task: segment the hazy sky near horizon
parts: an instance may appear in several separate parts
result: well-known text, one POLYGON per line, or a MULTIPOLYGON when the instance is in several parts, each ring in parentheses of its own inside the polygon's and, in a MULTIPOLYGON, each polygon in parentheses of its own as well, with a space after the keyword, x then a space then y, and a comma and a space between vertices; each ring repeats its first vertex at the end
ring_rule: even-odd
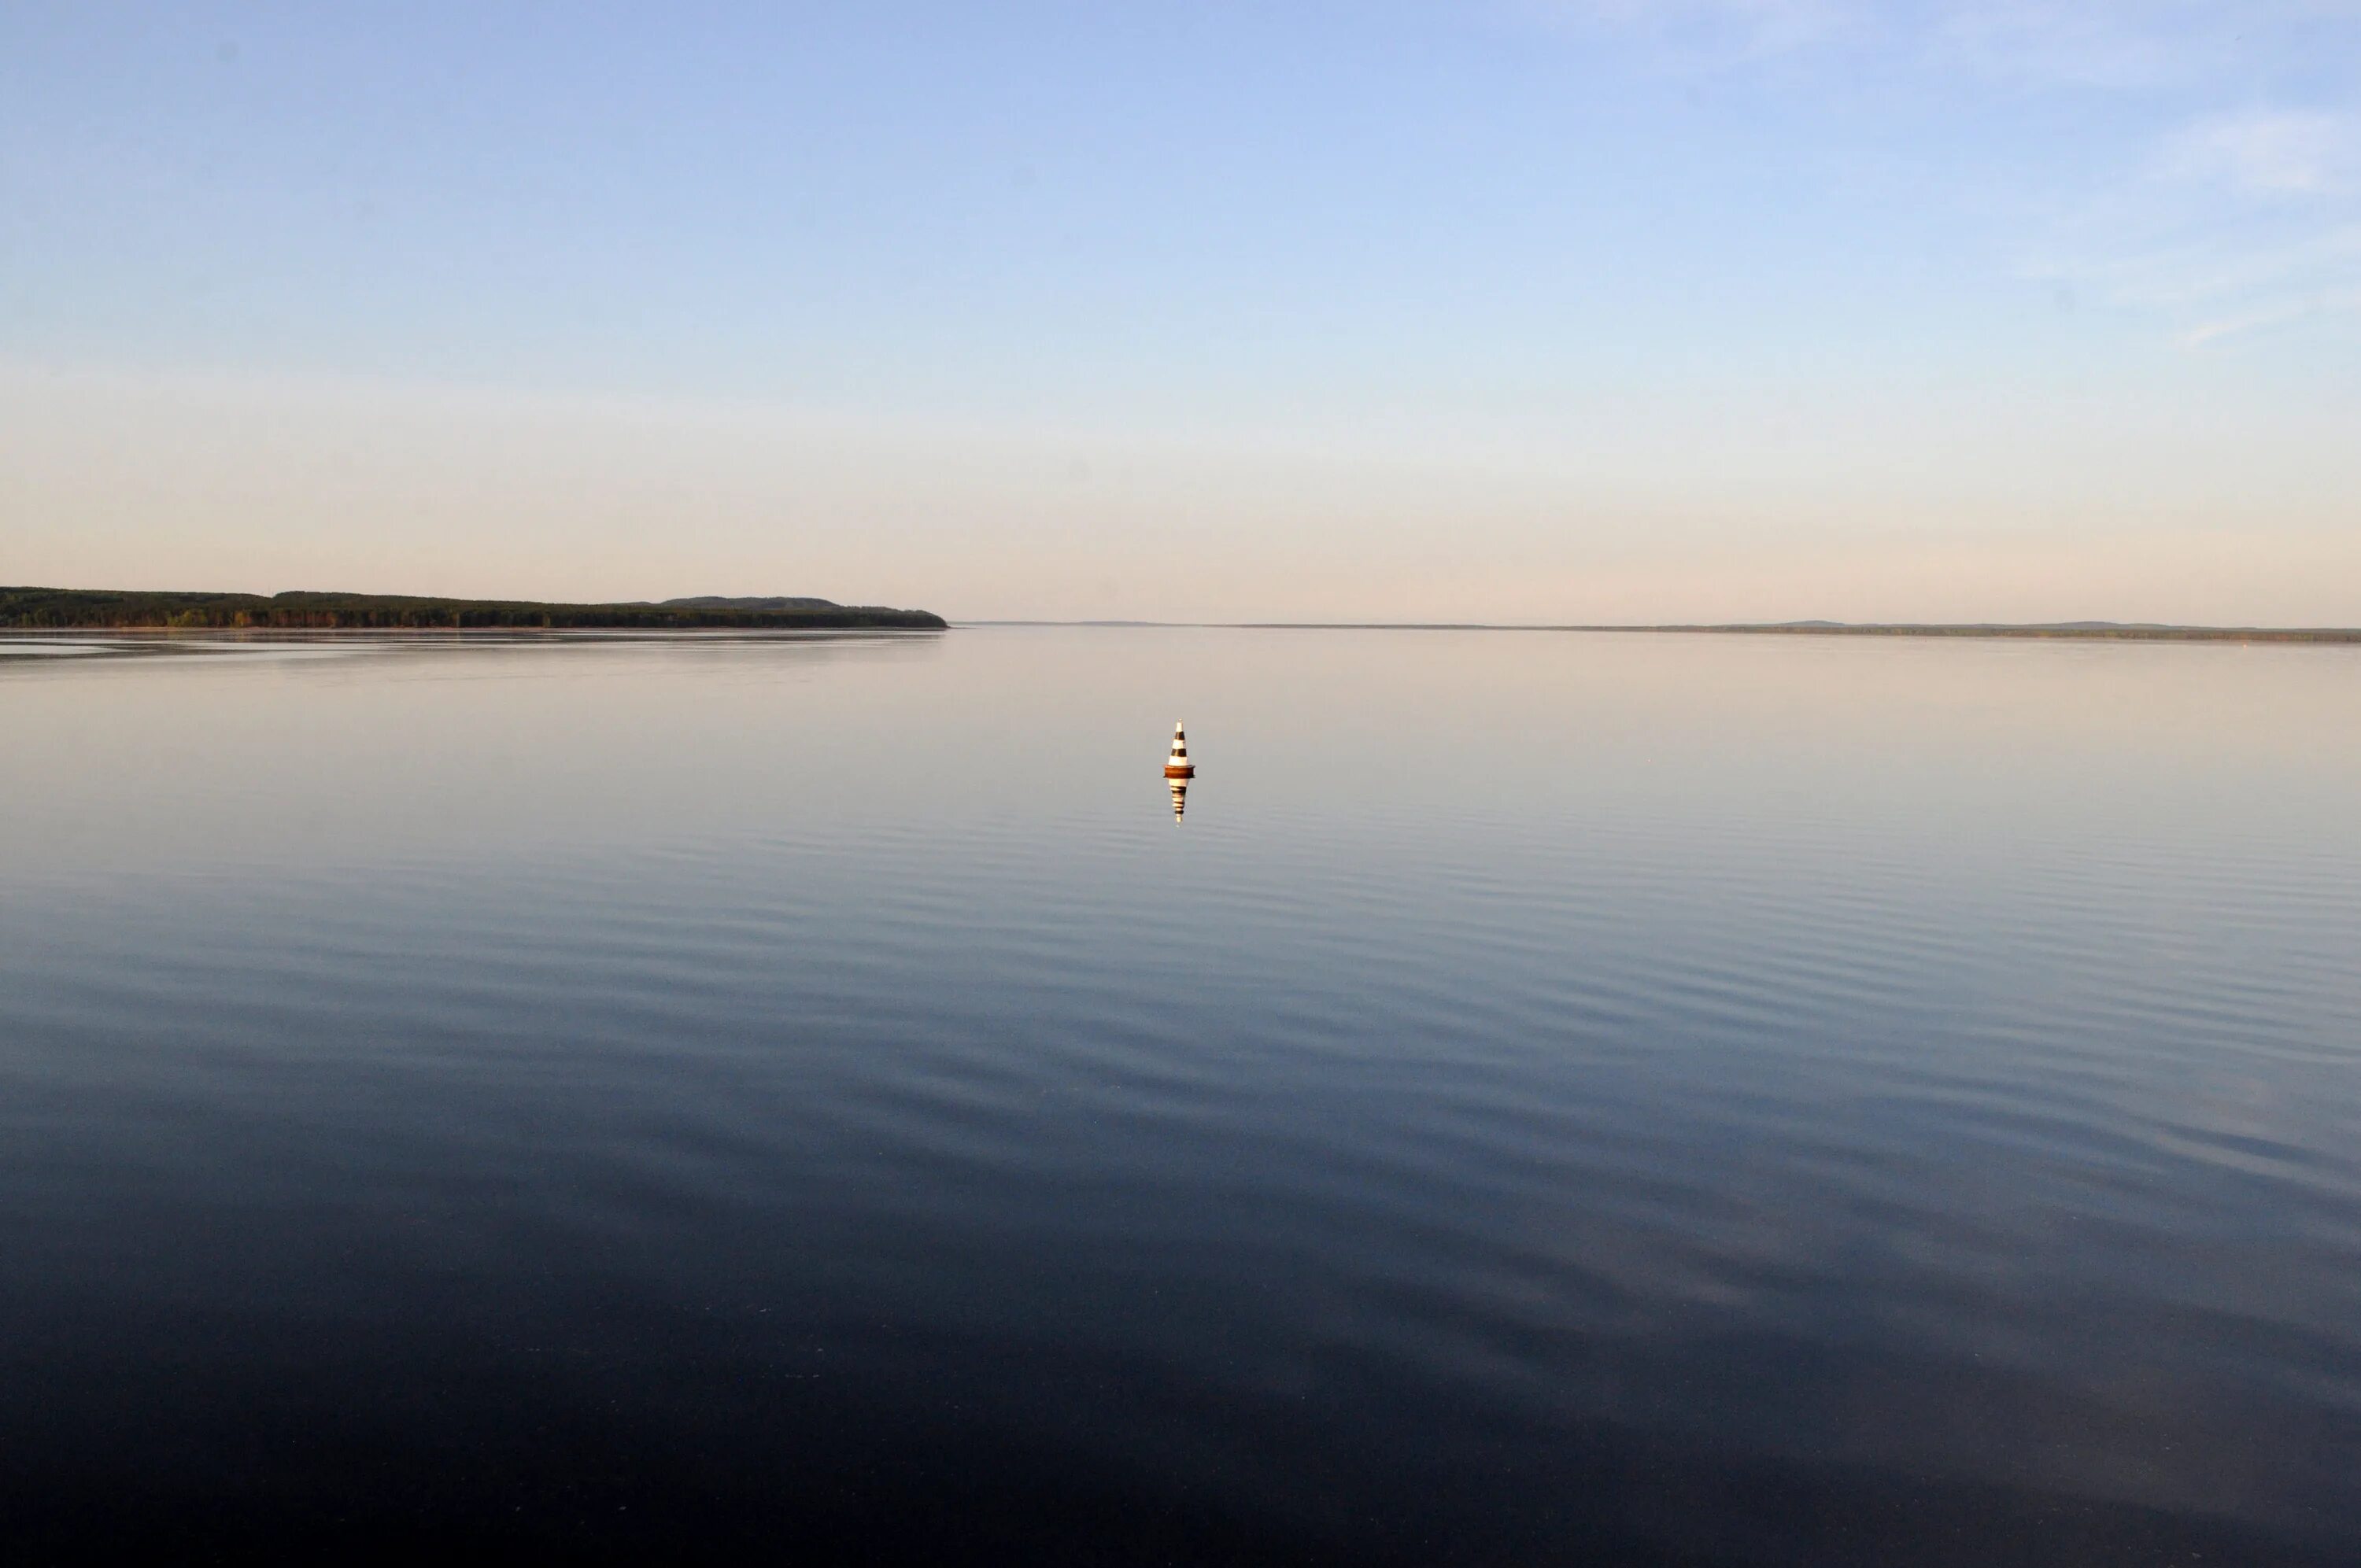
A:
POLYGON ((0 8, 0 581, 80 586, 347 589, 587 598, 804 592, 982 617, 1461 619, 2121 619, 2361 624, 2361 0, 2046 4, 2032 0, 1362 0, 1291 4, 139 5, 17 0, 0 8))

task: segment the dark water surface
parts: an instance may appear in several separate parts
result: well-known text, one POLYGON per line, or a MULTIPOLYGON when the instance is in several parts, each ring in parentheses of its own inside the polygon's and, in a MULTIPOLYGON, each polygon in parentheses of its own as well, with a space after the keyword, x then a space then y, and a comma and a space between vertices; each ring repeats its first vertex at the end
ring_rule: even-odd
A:
POLYGON ((0 1554, 11 1563, 228 1558, 477 1544, 561 1557, 844 1561, 1953 1563, 2361 1562, 2361 657, 2354 650, 1464 633, 973 629, 930 638, 175 645, 0 659, 10 762, 0 833, 0 1554), (1177 717, 1202 770, 1177 826, 1159 772, 1177 717))

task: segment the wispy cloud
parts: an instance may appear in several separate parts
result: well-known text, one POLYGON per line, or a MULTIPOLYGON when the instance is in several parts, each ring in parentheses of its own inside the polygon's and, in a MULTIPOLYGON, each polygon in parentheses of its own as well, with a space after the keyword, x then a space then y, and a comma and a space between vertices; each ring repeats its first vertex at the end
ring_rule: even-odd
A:
POLYGON ((1931 59, 1988 77, 2052 85, 2135 92, 2187 83, 2235 56, 2244 41, 2244 28, 2268 25, 2270 13, 2287 9, 2268 0, 2251 0, 2243 6, 2108 0, 2058 5, 2034 0, 1960 0, 1936 7, 1927 17, 1926 41, 1931 59))
POLYGON ((2025 233, 1994 244, 2039 258, 2021 269, 2111 306, 2148 313, 2191 347, 2361 309, 2361 9, 2358 0, 1554 0, 1551 14, 1654 50, 1667 64, 1738 70, 1775 60, 1787 78, 1836 95, 1867 83, 1919 93, 1966 116, 1994 115, 1993 148, 2006 145, 2017 105, 2037 94, 2057 125, 2085 115, 2090 137, 2059 143, 2056 161, 1989 162, 1982 176, 2024 210, 2025 233))
POLYGON ((1677 66, 1723 67, 1763 60, 1828 44, 1860 28, 1866 14, 1855 0, 1526 0, 1525 12, 1551 23, 1599 28, 1639 40, 1653 48, 1665 62, 1677 66))
POLYGON ((2341 0, 2242 0, 2237 5, 2190 0, 1525 0, 1529 13, 1673 45, 1680 56, 1742 60, 1840 46, 1873 48, 1899 66, 2050 84, 2135 90, 2191 81, 2245 53, 2249 38, 2345 9, 2341 0))
POLYGON ((2209 136, 2192 126, 2167 138, 2153 169, 2100 194, 2081 218, 2052 234, 2047 258, 2026 269, 2036 276, 2072 284, 2103 304, 2159 316, 2185 347, 2198 347, 2230 338, 2352 313, 2361 307, 2361 205, 2349 184, 2333 180, 2305 157, 2246 148, 2223 162, 2209 136))
POLYGON ((2329 289, 2309 296, 2287 298, 2241 313, 2199 322, 2182 334, 2180 340, 2185 346, 2197 347, 2218 339, 2261 329, 2280 326, 2303 319, 2361 312, 2361 286, 2329 289))
POLYGON ((2327 283, 2361 268, 2361 223, 2274 244, 2224 244, 2219 236, 2189 236, 2177 244, 2125 254, 2111 260, 2089 258, 2071 269, 2083 280, 2102 286, 2114 302, 2164 311, 2218 310, 2223 301, 2250 299, 2264 294, 2316 292, 2327 283))
POLYGON ((2275 106, 2205 113, 2163 136, 2146 169, 2122 181, 2109 202, 2116 240, 2081 270, 2113 303, 2160 312, 2174 323, 2180 344, 2191 348, 2361 311, 2361 115, 2345 109, 2275 106))
POLYGON ((2241 191, 2272 195, 2334 193, 2349 190, 2361 168, 2361 114, 2318 110, 2269 109, 2210 115, 2168 139, 2158 170, 2168 178, 2218 181, 2241 191))

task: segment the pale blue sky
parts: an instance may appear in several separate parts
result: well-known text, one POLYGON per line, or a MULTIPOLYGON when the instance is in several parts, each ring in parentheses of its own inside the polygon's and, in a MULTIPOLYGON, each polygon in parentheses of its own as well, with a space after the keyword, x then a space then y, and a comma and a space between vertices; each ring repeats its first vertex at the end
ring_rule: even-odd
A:
POLYGON ((955 615, 1680 617, 2091 616, 2361 620, 2361 5, 1580 0, 1226 5, 123 5, 15 2, 0 27, 0 580, 588 596, 779 591, 923 603, 955 615))

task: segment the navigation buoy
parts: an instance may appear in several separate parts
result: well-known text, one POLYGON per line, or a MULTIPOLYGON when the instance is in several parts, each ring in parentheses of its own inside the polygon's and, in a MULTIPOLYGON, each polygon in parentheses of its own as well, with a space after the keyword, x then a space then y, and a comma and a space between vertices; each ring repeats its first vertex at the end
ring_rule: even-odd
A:
POLYGON ((1176 823, 1182 819, 1188 781, 1193 777, 1194 770, 1188 755, 1183 727, 1176 721, 1175 730, 1164 773, 1170 784, 1176 823))

